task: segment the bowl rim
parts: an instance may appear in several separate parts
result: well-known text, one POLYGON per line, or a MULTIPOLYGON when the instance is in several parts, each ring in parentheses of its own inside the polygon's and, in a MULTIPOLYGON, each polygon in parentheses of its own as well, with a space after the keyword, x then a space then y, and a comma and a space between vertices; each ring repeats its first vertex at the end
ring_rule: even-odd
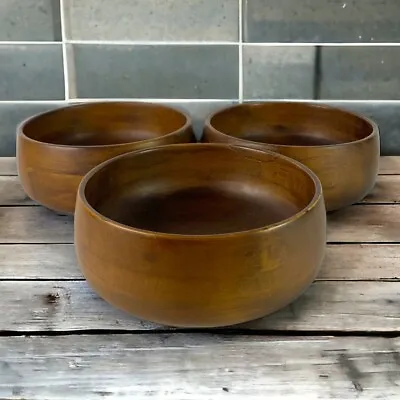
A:
POLYGON ((278 149, 283 148, 316 149, 321 148, 335 148, 360 143, 369 140, 373 137, 379 135, 379 126, 374 120, 362 114, 339 107, 334 106, 327 104, 308 101, 277 101, 250 101, 231 105, 215 111, 209 114, 204 123, 203 135, 205 130, 206 129, 210 129, 215 133, 222 136, 232 138, 244 144, 246 143, 250 143, 268 146, 272 146, 278 149), (370 134, 360 139, 333 144, 307 145, 284 144, 266 143, 262 143, 237 137, 230 135, 215 128, 211 121, 214 117, 223 112, 233 110, 236 108, 249 107, 261 107, 267 105, 277 105, 279 104, 288 105, 297 104, 312 109, 324 109, 330 111, 337 111, 359 119, 369 124, 372 129, 370 134))
POLYGON ((88 212, 95 218, 109 226, 147 237, 178 240, 191 240, 198 241, 214 239, 234 238, 263 233, 287 226, 291 223, 296 221, 310 212, 320 203, 324 204, 322 184, 316 174, 310 169, 301 163, 284 155, 268 150, 253 149, 245 146, 216 143, 186 143, 182 144, 174 144, 164 145, 128 152, 105 161, 95 167, 86 174, 80 183, 77 194, 77 200, 80 200, 88 212), (250 153, 266 153, 276 158, 292 164, 303 171, 313 181, 314 187, 314 193, 312 198, 308 204, 299 211, 289 217, 275 223, 256 228, 241 231, 217 234, 206 234, 204 235, 167 233, 141 229, 115 221, 98 212, 88 201, 85 194, 85 190, 88 182, 95 174, 112 163, 124 158, 133 157, 137 154, 142 154, 147 152, 160 151, 164 148, 170 148, 176 151, 189 148, 224 148, 235 152, 235 148, 239 148, 250 153))
POLYGON ((184 132, 192 126, 193 121, 189 113, 183 110, 161 103, 134 100, 132 101, 122 101, 116 100, 106 101, 102 100, 98 101, 94 100, 94 101, 63 105, 63 106, 40 112, 25 119, 17 125, 17 134, 26 140, 39 145, 63 149, 69 148, 78 149, 95 149, 116 148, 132 146, 132 144, 144 143, 143 144, 156 142, 167 137, 174 136, 183 132, 184 132), (72 109, 94 107, 97 105, 105 105, 107 104, 116 105, 142 106, 149 108, 163 108, 169 111, 174 111, 181 114, 185 119, 185 123, 179 128, 173 131, 155 138, 151 138, 143 140, 126 142, 117 144, 95 145, 77 145, 59 144, 51 143, 34 139, 26 135, 24 131, 27 125, 36 120, 51 114, 55 114, 60 111, 72 109))

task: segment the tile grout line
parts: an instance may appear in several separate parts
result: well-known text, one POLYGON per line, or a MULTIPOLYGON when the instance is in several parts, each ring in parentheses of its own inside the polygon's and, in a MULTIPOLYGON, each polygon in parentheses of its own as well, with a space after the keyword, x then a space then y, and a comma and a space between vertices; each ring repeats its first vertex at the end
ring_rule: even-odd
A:
POLYGON ((238 80, 239 78, 238 90, 238 94, 239 102, 242 103, 243 101, 243 0, 238 0, 239 2, 238 7, 239 5, 239 16, 238 20, 239 28, 239 66, 238 71, 239 69, 239 73, 238 80))
POLYGON ((70 40, 66 40, 66 43, 70 44, 89 45, 104 45, 127 46, 169 46, 167 45, 186 46, 195 45, 202 46, 220 46, 224 45, 229 46, 234 46, 239 43, 236 41, 134 41, 104 40, 76 40, 72 39, 70 40))
MULTIPOLYGON (((54 104, 75 103, 104 102, 122 101, 131 102, 147 102, 170 103, 184 103, 188 104, 193 103, 214 103, 235 101, 239 99, 232 98, 220 99, 213 98, 207 99, 185 98, 133 98, 105 98, 71 98, 67 100, 63 99, 55 100, 0 100, 0 105, 5 104, 54 104)), ((331 103, 333 104, 337 103, 350 104, 389 104, 400 105, 400 100, 383 100, 379 99, 373 100, 364 100, 360 99, 356 100, 340 99, 293 99, 295 98, 287 99, 283 98, 279 99, 273 98, 260 98, 256 101, 297 102, 309 102, 327 104, 331 103)))
MULTIPOLYGON (((265 42, 221 41, 129 41, 107 40, 72 40, 66 39, 61 41, 0 41, 0 45, 20 45, 31 46, 40 45, 47 46, 68 44, 91 45, 139 46, 166 46, 170 45, 183 46, 197 45, 202 46, 232 46, 239 45, 255 47, 318 47, 316 46, 325 47, 400 47, 400 42, 378 42, 370 43, 348 42, 344 43, 324 42, 265 42)), ((238 0, 241 4, 243 0, 238 0)), ((240 35, 242 32, 238 31, 240 35)))
POLYGON ((66 30, 65 4, 65 0, 60 0, 60 8, 61 30, 62 47, 63 63, 64 83, 65 91, 65 101, 69 101, 70 97, 69 77, 67 53, 66 30))

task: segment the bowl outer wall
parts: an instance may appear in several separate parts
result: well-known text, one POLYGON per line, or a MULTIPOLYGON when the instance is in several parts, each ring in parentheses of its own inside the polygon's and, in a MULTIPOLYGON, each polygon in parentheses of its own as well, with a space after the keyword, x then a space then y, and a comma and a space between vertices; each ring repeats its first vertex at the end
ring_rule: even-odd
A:
POLYGON ((193 131, 190 118, 188 123, 183 129, 155 139, 115 145, 97 146, 66 146, 49 144, 30 139, 23 134, 21 126, 17 132, 17 163, 18 173, 23 189, 30 198, 44 206, 57 212, 73 214, 75 209, 76 196, 79 185, 84 175, 97 165, 109 159, 127 152, 163 145, 181 143, 188 143, 196 140, 193 131))
POLYGON ((314 206, 300 216, 275 227, 252 231, 210 236, 191 236, 160 234, 135 230, 103 218, 83 201, 81 189, 78 193, 75 217, 75 248, 79 264, 85 277, 98 294, 111 304, 140 318, 161 324, 182 327, 214 327, 231 325, 255 319, 271 313, 285 306, 301 294, 314 280, 324 257, 326 241, 326 212, 322 194, 314 206))
POLYGON ((206 122, 202 138, 203 143, 227 143, 256 149, 273 151, 285 155, 302 163, 312 170, 319 178, 323 188, 325 203, 327 211, 332 211, 340 209, 362 200, 373 188, 376 182, 379 168, 380 144, 379 129, 373 124, 374 128, 373 133, 364 139, 337 145, 321 146, 282 146, 271 144, 255 142, 234 137, 223 133, 215 129, 211 124, 209 118, 206 122))

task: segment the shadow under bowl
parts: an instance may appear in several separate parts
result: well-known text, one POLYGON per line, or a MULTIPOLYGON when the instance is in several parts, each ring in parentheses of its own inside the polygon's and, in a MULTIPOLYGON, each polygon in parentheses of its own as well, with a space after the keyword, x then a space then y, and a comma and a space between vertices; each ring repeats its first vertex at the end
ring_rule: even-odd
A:
POLYGON ((366 117, 325 105, 309 103, 285 102, 264 102, 262 103, 246 103, 229 107, 212 114, 206 121, 202 141, 234 144, 258 149, 275 151, 301 162, 315 172, 321 181, 327 210, 332 211, 348 206, 363 199, 374 187, 377 175, 380 152, 379 130, 377 125, 366 117))
POLYGON ((190 142, 195 141, 190 118, 182 112, 163 105, 137 102, 96 102, 60 108, 31 117, 21 123, 17 129, 17 160, 19 176, 23 187, 28 196, 39 203, 57 212, 74 213, 77 190, 82 177, 95 166, 108 159, 127 152, 159 145, 190 142))
POLYGON ((258 318, 275 311, 291 302, 307 288, 316 276, 324 254, 326 238, 326 212, 319 180, 307 167, 279 154, 240 147, 215 144, 183 144, 158 147, 122 155, 99 165, 85 176, 79 188, 75 218, 75 247, 79 263, 88 282, 108 302, 140 318, 167 325, 187 327, 211 327, 231 325, 258 318))

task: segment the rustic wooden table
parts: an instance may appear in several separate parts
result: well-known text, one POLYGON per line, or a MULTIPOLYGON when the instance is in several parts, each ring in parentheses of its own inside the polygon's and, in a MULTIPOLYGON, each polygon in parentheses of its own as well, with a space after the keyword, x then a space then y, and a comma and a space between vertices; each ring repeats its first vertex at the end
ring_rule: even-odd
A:
POLYGON ((73 218, 54 213, 36 205, 25 196, 16 175, 15 159, 0 158, 0 399, 90 399, 94 398, 221 399, 400 399, 400 210, 400 158, 386 157, 381 159, 381 172, 374 193, 361 203, 329 216, 327 255, 318 279, 300 299, 285 309, 269 317, 232 328, 209 331, 176 330, 135 319, 113 308, 103 301, 87 286, 78 269, 73 248, 73 218))

